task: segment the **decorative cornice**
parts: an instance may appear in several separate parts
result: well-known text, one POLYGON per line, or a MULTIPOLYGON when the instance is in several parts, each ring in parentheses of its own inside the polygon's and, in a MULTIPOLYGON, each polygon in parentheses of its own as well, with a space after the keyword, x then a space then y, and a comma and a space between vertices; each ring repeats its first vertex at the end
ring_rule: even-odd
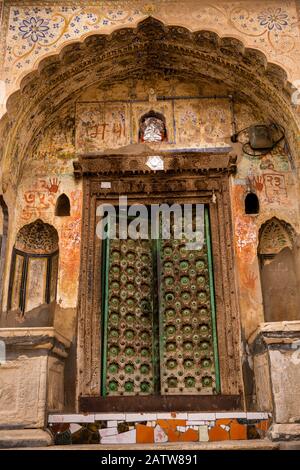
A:
POLYGON ((269 350, 296 351, 295 344, 296 342, 296 348, 300 339, 300 321, 285 321, 281 322, 262 323, 254 333, 250 336, 249 342, 250 352, 255 355, 264 353, 269 350))
MULTIPOLYGON (((147 165, 147 161, 149 157, 149 153, 134 155, 128 155, 112 154, 108 155, 80 157, 79 161, 74 161, 74 175, 78 178, 82 176, 93 175, 99 176, 102 175, 128 175, 153 174, 157 171, 151 170, 147 165)), ((192 152, 188 153, 172 152, 158 152, 164 163, 164 169, 157 172, 162 173, 174 174, 183 172, 195 173, 234 173, 236 170, 236 159, 229 154, 224 154, 192 152)))
POLYGON ((52 351, 50 352, 61 357, 67 357, 67 350, 71 347, 71 342, 59 333, 52 327, 29 327, 24 328, 0 328, 0 339, 4 341, 8 351, 12 347, 16 350, 21 350, 34 351, 37 353, 42 350, 52 351))

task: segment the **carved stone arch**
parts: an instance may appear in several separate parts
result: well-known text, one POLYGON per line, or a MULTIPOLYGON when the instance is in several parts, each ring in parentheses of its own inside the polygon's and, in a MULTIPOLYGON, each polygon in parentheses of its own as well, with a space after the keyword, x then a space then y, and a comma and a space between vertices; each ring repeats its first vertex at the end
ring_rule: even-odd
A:
POLYGON ((8 116, 3 118, 3 127, 9 119, 11 123, 4 150, 3 165, 4 183, 8 185, 11 181, 10 163, 17 153, 19 161, 23 162, 36 138, 49 123, 56 119, 56 115, 66 103, 72 104, 83 90, 98 80, 103 86, 117 83, 128 78, 139 79, 150 74, 154 76, 185 78, 191 80, 209 79, 225 83, 233 93, 237 92, 256 107, 268 110, 269 117, 288 129, 287 136, 292 151, 296 152, 299 127, 291 103, 292 85, 287 82, 287 73, 276 64, 269 63, 266 57, 261 51, 246 47, 236 38, 220 37, 216 33, 202 30, 193 32, 181 26, 166 26, 159 20, 150 17, 140 22, 135 28, 126 27, 116 30, 109 35, 101 34, 88 36, 63 48, 59 54, 47 57, 40 61, 37 69, 24 77, 19 90, 9 97, 7 102, 8 116))
POLYGON ((25 252, 43 254, 50 254, 58 250, 58 234, 56 229, 52 225, 45 223, 40 219, 37 220, 27 225, 23 226, 20 230, 17 235, 15 247, 18 249, 25 252))
POLYGON ((261 255, 275 255, 285 248, 293 249, 293 246, 296 235, 294 230, 291 225, 274 217, 264 223, 261 227, 259 233, 259 240, 258 253, 261 255))

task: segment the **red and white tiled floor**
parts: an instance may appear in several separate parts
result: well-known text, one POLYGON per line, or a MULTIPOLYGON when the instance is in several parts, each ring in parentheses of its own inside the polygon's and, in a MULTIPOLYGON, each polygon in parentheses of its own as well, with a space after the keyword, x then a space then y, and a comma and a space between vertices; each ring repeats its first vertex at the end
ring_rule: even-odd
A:
POLYGON ((57 445, 80 444, 126 444, 153 443, 208 442, 231 440, 264 439, 272 421, 271 413, 263 412, 223 412, 193 413, 176 412, 172 413, 102 413, 80 414, 50 414, 48 420, 50 429, 54 437, 54 441, 57 445))

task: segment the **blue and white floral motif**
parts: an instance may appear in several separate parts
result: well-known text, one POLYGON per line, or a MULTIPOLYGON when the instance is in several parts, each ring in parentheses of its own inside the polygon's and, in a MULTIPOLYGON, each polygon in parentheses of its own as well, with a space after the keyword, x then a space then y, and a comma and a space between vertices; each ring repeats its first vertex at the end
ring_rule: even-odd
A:
POLYGON ((23 40, 28 38, 34 43, 35 43, 40 39, 46 38, 45 37, 49 30, 49 26, 48 28, 47 23, 44 19, 32 17, 31 18, 27 20, 28 19, 23 20, 21 25, 18 30, 22 33, 23 40))
POLYGON ((284 27, 288 26, 288 14, 280 9, 282 8, 278 8, 276 9, 269 9, 263 12, 258 17, 261 26, 267 26, 268 30, 270 31, 276 29, 280 32, 284 27))

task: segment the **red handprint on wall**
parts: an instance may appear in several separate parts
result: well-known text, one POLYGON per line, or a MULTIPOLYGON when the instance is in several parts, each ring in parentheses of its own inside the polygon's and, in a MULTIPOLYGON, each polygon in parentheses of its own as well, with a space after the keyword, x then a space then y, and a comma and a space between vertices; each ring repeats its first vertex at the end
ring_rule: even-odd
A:
POLYGON ((257 276, 252 272, 246 272, 244 276, 244 284, 247 288, 251 289, 251 290, 255 288, 256 280, 257 280, 257 276))
POLYGON ((49 185, 46 186, 49 192, 50 193, 54 193, 55 195, 58 191, 60 184, 60 182, 57 177, 54 177, 52 180, 50 177, 49 181, 49 185))
POLYGON ((261 192, 263 189, 264 185, 264 181, 262 176, 255 176, 251 178, 251 184, 257 191, 261 192))

